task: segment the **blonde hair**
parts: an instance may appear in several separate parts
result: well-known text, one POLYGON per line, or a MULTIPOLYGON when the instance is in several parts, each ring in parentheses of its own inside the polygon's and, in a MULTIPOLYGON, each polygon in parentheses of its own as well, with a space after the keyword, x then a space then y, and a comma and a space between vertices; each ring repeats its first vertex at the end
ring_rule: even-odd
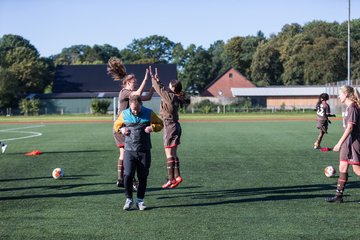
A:
POLYGON ((356 103, 359 108, 360 106, 360 95, 357 89, 351 86, 345 85, 340 88, 340 90, 341 92, 346 95, 347 98, 356 103))

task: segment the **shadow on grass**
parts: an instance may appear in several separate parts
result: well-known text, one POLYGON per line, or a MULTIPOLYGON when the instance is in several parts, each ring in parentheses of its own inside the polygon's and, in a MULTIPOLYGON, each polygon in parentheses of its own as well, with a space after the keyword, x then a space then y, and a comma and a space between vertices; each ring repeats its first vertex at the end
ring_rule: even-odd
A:
MULTIPOLYGON (((287 186, 273 187, 251 188, 225 189, 209 191, 194 191, 193 189, 202 188, 199 186, 179 187, 175 189, 164 190, 161 188, 148 188, 147 191, 150 196, 158 196, 157 199, 161 200, 176 199, 183 202, 190 202, 190 203, 166 205, 160 205, 148 208, 148 210, 160 208, 196 207, 230 204, 236 204, 253 202, 268 201, 298 200, 322 198, 329 196, 329 193, 321 194, 321 191, 335 190, 334 184, 315 184, 313 185, 303 185, 287 186)), ((82 197, 118 194, 124 194, 124 188, 117 188, 114 186, 113 189, 97 190, 92 191, 55 193, 11 196, 4 196, 0 197, 0 201, 13 200, 33 199, 54 198, 82 197)), ((17 191, 33 189, 39 189, 60 191, 65 190, 102 185, 105 188, 115 183, 103 182, 96 183, 67 184, 44 186, 40 186, 0 189, 0 192, 12 191, 17 191)), ((356 188, 360 188, 358 183, 352 182, 347 184, 347 189, 356 188)))
MULTIPOLYGON (((268 201, 300 200, 322 198, 330 196, 329 193, 323 194, 318 192, 333 190, 335 193, 336 186, 333 184, 315 184, 313 185, 303 185, 291 186, 275 187, 253 188, 225 189, 221 190, 209 191, 183 192, 175 191, 177 192, 170 193, 166 196, 160 196, 156 199, 179 199, 184 198, 184 202, 193 202, 188 204, 177 204, 162 206, 156 206, 149 208, 149 210, 159 208, 193 207, 232 204, 255 202, 268 201)), ((360 188, 360 184, 353 182, 347 184, 346 189, 356 188, 360 188)))
MULTIPOLYGON (((33 157, 40 156, 46 154, 56 154, 60 153, 62 154, 67 153, 71 154, 72 153, 90 153, 107 152, 111 152, 114 150, 77 150, 71 151, 73 150, 55 151, 43 151, 39 150, 43 153, 39 155, 29 156, 27 157, 33 157)), ((26 152, 7 152, 6 155, 25 155, 26 152)))
MULTIPOLYGON (((42 179, 48 179, 53 178, 50 176, 44 176, 42 177, 23 178, 19 178, 5 179, 0 179, 0 182, 4 182, 19 181, 37 180, 42 179)), ((90 177, 99 176, 97 175, 73 175, 71 176, 67 176, 62 179, 61 180, 61 181, 66 180, 80 179, 86 177, 90 177)))

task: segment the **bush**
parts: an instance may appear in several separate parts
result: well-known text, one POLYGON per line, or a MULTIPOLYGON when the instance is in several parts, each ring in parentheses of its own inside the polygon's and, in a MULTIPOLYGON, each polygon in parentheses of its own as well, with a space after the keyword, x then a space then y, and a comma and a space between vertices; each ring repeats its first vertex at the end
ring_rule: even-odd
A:
POLYGON ((217 105, 211 102, 210 100, 206 99, 200 102, 193 105, 193 107, 198 109, 202 112, 204 113, 208 113, 212 112, 212 109, 216 109, 217 105))
POLYGON ((106 100, 92 99, 91 104, 91 109, 93 114, 106 114, 109 107, 111 103, 109 100, 106 100))
POLYGON ((25 99, 21 99, 19 105, 19 109, 20 107, 21 113, 22 113, 26 116, 31 115, 37 115, 39 114, 40 106, 40 100, 38 99, 29 99, 31 100, 25 99))

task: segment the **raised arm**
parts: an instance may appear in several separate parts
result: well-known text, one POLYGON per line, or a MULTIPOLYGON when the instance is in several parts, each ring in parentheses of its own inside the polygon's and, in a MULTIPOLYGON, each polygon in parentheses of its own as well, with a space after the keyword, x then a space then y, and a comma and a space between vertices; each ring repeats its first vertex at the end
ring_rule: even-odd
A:
POLYGON ((150 67, 150 72, 152 84, 152 86, 157 93, 162 99, 163 101, 171 103, 172 102, 172 98, 170 93, 167 91, 165 89, 163 85, 160 81, 157 71, 157 68, 155 68, 155 74, 152 73, 151 69, 150 67))
POLYGON ((131 93, 133 94, 130 95, 135 95, 142 96, 142 94, 144 90, 146 83, 148 79, 149 70, 147 67, 146 70, 145 74, 144 79, 141 84, 139 88, 135 91, 131 93))
POLYGON ((145 96, 141 96, 141 100, 144 101, 150 101, 155 91, 153 87, 152 86, 150 90, 145 96))

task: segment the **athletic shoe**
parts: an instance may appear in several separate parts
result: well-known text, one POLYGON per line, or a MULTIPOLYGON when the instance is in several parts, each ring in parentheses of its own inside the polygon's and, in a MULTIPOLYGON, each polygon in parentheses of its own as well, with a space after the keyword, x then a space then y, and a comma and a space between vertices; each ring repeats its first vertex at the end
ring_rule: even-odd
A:
POLYGON ((133 181, 133 191, 137 192, 139 184, 139 183, 135 178, 133 181))
POLYGON ((163 189, 169 188, 171 185, 176 183, 176 181, 174 178, 173 180, 169 180, 164 184, 162 186, 163 189))
POLYGON ((319 143, 317 142, 315 142, 314 145, 314 149, 318 149, 321 148, 319 143))
POLYGON ((7 146, 7 144, 4 144, 1 148, 2 148, 2 152, 3 154, 6 150, 7 146))
POLYGON ((175 179, 175 183, 172 183, 169 188, 174 188, 178 186, 183 180, 181 176, 179 176, 175 179))
POLYGON ((124 183, 122 179, 118 179, 116 183, 117 187, 122 187, 123 188, 124 187, 124 183))
POLYGON ((343 198, 342 196, 338 196, 334 195, 336 196, 325 198, 326 203, 327 202, 332 202, 339 203, 343 203, 343 198))
POLYGON ((141 211, 145 210, 147 208, 142 200, 139 201, 139 199, 136 204, 137 209, 141 211))
POLYGON ((131 209, 133 203, 133 199, 127 198, 124 205, 123 210, 127 210, 127 211, 131 209))

